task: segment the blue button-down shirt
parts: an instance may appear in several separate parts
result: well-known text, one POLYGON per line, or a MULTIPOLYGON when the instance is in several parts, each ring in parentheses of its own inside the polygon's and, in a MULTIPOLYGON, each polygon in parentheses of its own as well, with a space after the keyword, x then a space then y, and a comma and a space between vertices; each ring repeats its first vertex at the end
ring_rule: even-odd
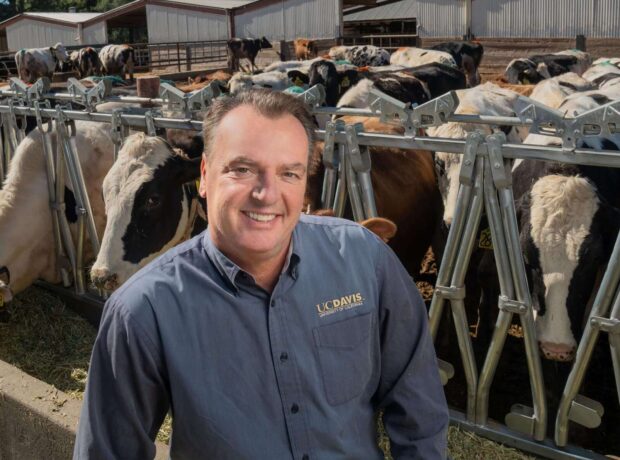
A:
POLYGON ((332 218, 303 216, 294 231, 287 263, 271 294, 256 285, 251 275, 240 269, 214 246, 207 231, 163 255, 133 276, 107 302, 94 349, 76 443, 74 459, 153 458, 155 450, 153 440, 168 409, 173 413, 173 430, 170 455, 174 459, 381 459, 383 453, 377 448, 375 413, 381 407, 395 458, 435 459, 445 457, 448 414, 426 318, 426 309, 413 282, 391 250, 373 234, 354 223, 332 218))

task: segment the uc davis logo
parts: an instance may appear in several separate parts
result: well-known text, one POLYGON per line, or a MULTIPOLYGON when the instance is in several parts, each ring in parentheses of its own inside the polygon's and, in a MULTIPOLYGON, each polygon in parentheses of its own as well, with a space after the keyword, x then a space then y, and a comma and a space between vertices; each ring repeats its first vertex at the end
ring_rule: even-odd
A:
POLYGON ((329 300, 316 304, 316 307, 320 318, 321 317, 335 313, 339 311, 343 311, 363 305, 364 298, 362 297, 361 293, 352 293, 352 294, 329 300))

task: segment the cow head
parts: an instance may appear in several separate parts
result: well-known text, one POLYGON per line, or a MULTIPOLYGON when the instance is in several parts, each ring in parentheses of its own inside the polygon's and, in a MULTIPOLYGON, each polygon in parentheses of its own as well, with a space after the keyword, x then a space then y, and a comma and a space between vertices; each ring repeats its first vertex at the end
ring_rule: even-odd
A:
POLYGON ((69 57, 66 50, 64 46, 60 42, 50 47, 50 51, 55 58, 56 59, 60 62, 64 62, 68 60, 70 58, 69 57))
POLYGON ((533 305, 537 311, 536 328, 540 349, 545 358, 557 361, 571 361, 575 356, 577 341, 581 336, 584 322, 588 312, 586 307, 595 286, 597 271, 606 262, 616 237, 620 221, 618 211, 599 200, 596 188, 588 179, 578 176, 551 175, 540 177, 517 204, 517 213, 521 222, 521 242, 533 305))
POLYGON ((358 82, 360 78, 359 73, 356 69, 348 68, 350 69, 337 70, 336 66, 333 62, 326 60, 316 60, 310 67, 308 74, 310 87, 320 83, 325 87, 326 93, 326 105, 334 108, 342 95, 358 82))
POLYGON ((140 268, 157 256, 188 237, 192 227, 196 203, 186 184, 199 178, 200 156, 192 159, 175 150, 163 139, 138 133, 128 137, 123 145, 118 158, 104 179, 103 189, 107 220, 100 251, 91 270, 91 278, 97 286, 106 290, 114 290, 140 268))
POLYGON ((529 59, 515 59, 510 62, 505 71, 506 80, 510 83, 515 84, 535 84, 544 79, 551 77, 545 64, 543 63, 537 64, 529 59))

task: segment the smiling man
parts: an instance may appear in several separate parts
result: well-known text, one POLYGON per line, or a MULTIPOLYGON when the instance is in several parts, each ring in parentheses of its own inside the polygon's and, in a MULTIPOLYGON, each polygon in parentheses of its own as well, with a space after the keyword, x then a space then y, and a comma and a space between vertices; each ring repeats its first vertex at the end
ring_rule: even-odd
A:
POLYGON ((313 122, 303 103, 291 96, 259 89, 239 96, 215 101, 204 121, 205 151, 202 158, 200 194, 207 199, 209 226, 204 233, 166 253, 130 278, 107 302, 93 354, 74 454, 75 459, 146 459, 156 454, 153 441, 167 411, 173 414, 173 431, 170 453, 172 459, 383 459, 376 442, 375 411, 382 409, 394 459, 437 459, 445 457, 448 415, 426 320, 426 310, 414 284, 394 254, 378 237, 356 224, 339 219, 301 215, 314 136, 313 122))

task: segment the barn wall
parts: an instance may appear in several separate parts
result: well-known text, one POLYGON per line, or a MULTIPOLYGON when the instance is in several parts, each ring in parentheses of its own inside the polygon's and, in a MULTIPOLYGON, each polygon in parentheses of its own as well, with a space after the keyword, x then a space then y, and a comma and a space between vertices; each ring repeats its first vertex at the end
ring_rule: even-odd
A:
POLYGON ((359 12, 345 15, 344 21, 356 21, 386 19, 409 19, 416 18, 418 25, 418 34, 422 37, 462 36, 466 33, 465 26, 465 0, 405 0, 359 12))
POLYGON ((169 7, 147 4, 146 11, 149 43, 184 42, 195 41, 223 40, 228 38, 228 29, 227 16, 223 14, 215 14, 191 10, 186 10, 179 7, 169 7))
POLYGON ((620 38, 620 2, 616 0, 477 0, 473 2, 472 31, 477 37, 511 37, 532 38, 539 37, 552 38, 573 37, 579 33, 592 38, 620 38))
POLYGON ((72 45, 78 45, 77 36, 77 26, 66 26, 28 19, 23 19, 6 27, 8 49, 14 51, 24 48, 29 48, 48 47, 60 42, 67 46, 72 45))
POLYGON ((94 45, 107 43, 107 29, 105 20, 100 22, 84 28, 83 33, 83 44, 94 45))
POLYGON ((287 0, 268 5, 262 8, 245 12, 241 11, 235 14, 235 36, 240 37, 246 37, 257 38, 265 36, 271 40, 292 40, 299 37, 314 38, 334 38, 340 36, 340 0, 287 0))

